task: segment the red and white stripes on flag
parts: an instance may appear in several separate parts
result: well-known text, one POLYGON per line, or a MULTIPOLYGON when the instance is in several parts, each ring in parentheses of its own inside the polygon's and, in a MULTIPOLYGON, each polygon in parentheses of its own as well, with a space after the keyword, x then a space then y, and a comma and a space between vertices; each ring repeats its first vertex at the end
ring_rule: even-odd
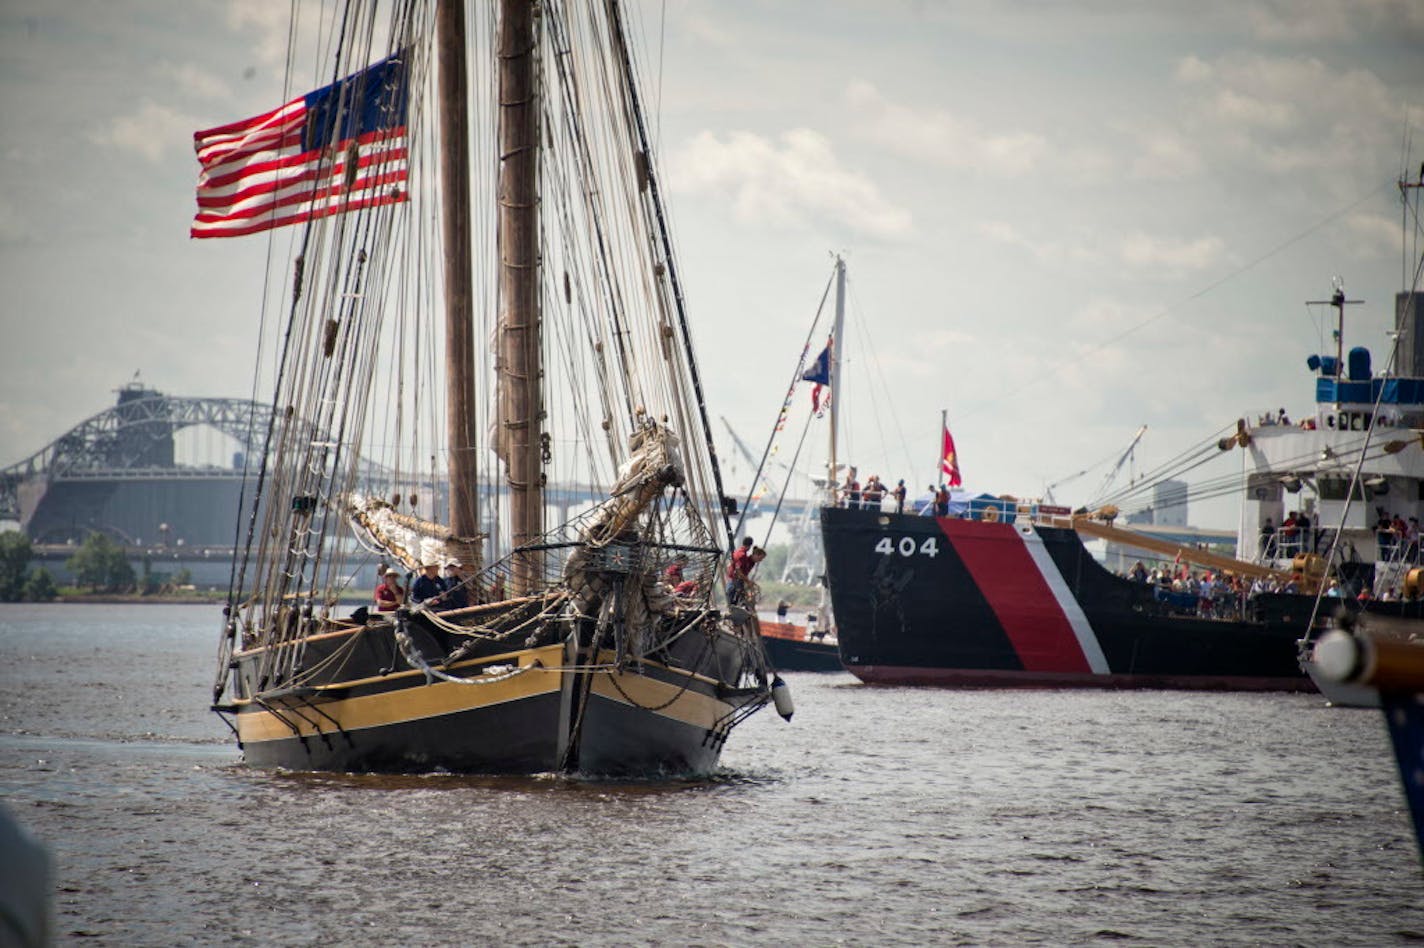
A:
POLYGON ((264 114, 194 134, 194 145, 201 168, 197 189, 198 211, 189 233, 196 238, 239 236, 334 214, 408 200, 408 156, 406 118, 406 70, 400 57, 393 57, 264 114))

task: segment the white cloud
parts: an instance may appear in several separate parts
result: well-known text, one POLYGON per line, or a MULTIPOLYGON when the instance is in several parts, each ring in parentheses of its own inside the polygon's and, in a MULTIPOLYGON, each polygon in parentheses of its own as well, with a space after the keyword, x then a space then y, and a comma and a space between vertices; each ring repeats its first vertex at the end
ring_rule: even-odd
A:
POLYGON ((1026 251, 1040 263, 1063 268, 1111 264, 1114 270, 1122 266, 1164 277, 1178 277, 1208 269, 1221 261, 1225 253, 1225 243, 1215 236, 1184 239, 1152 236, 1138 231, 1115 241, 1099 232, 1081 232, 1052 239, 1027 235, 1012 224, 1002 221, 989 221, 979 225, 979 231, 987 240, 1026 251))
POLYGON ((1312 57, 1274 57, 1258 54, 1232 53, 1210 61, 1188 56, 1179 62, 1174 75, 1187 95, 1183 120, 1190 137, 1217 158, 1237 162, 1273 173, 1308 171, 1320 173, 1324 182, 1337 183, 1341 172, 1362 166, 1361 156, 1395 147, 1404 103, 1397 100, 1375 74, 1365 69, 1338 69, 1312 57))
POLYGON ((1372 32, 1395 36, 1424 31, 1424 7, 1415 0, 1357 0, 1343 4, 1335 0, 1256 0, 1244 7, 1245 19, 1253 34, 1263 40, 1282 43, 1343 42, 1372 32))
POLYGON ((1031 172, 1041 163, 1048 150, 1048 143, 1041 135, 1026 131, 993 131, 982 129, 973 119, 961 117, 939 109, 916 110, 889 101, 870 83, 855 80, 847 88, 846 101, 858 121, 862 136, 881 142, 885 148, 915 160, 942 167, 967 169, 990 175, 1017 176, 1031 172))
POLYGON ((1068 239, 1060 240, 1047 238, 1038 234, 1032 235, 1026 234, 1014 225, 1003 221, 988 221, 980 224, 977 229, 985 237, 993 242, 1023 250, 1035 258, 1038 262, 1059 267, 1073 267, 1101 263, 1105 255, 1095 247, 1100 242, 1091 235, 1079 233, 1068 239))
POLYGON ((1400 221, 1379 214, 1355 213, 1347 217, 1344 222, 1345 228, 1354 239, 1352 243, 1355 252, 1362 255, 1389 254, 1396 254, 1400 252, 1402 238, 1400 221))
POLYGON ((135 114, 116 116, 103 130, 94 133, 93 140, 98 144, 111 146, 120 150, 137 154, 151 161, 157 161, 171 148, 190 141, 194 129, 201 127, 201 123, 193 118, 146 100, 135 114))
POLYGON ((1200 175, 1205 166, 1198 149, 1191 140, 1171 129, 1161 129, 1144 133, 1140 137, 1140 153, 1131 162, 1130 169, 1132 176, 1143 181, 1179 180, 1200 175))
POLYGON ((728 194, 738 220, 784 226, 820 222, 833 224, 872 239, 892 240, 907 237, 913 229, 911 213, 884 198, 873 180, 863 174, 843 167, 825 136, 808 129, 796 129, 783 133, 776 142, 749 132, 733 132, 723 139, 711 132, 701 133, 671 155, 672 181, 683 191, 728 194))
POLYGON ((33 231, 31 224, 14 205, 8 197, 0 197, 0 244, 11 245, 25 242, 31 238, 33 231))
POLYGON ((1165 271, 1171 275, 1202 271, 1222 260, 1225 244, 1219 237, 1209 236, 1186 240, 1155 237, 1141 233, 1134 233, 1124 238, 1119 245, 1119 255, 1122 262, 1133 267, 1165 271))
POLYGON ((211 73, 192 63, 177 64, 165 61, 157 64, 155 71, 160 78, 170 81, 183 91, 205 99, 228 99, 232 93, 227 83, 211 73))
MULTIPOLYGON (((275 3, 270 0, 229 0, 227 18, 228 26, 237 31, 252 30, 258 35, 252 46, 260 61, 269 65, 282 62, 286 54, 292 10, 287 3, 275 3)), ((310 15, 315 16, 319 13, 314 4, 308 3, 310 15)))
POLYGON ((1350 38, 1356 33, 1352 21, 1358 12, 1331 0, 1258 0, 1245 6, 1244 13, 1251 31, 1260 38, 1273 41, 1297 43, 1350 38))

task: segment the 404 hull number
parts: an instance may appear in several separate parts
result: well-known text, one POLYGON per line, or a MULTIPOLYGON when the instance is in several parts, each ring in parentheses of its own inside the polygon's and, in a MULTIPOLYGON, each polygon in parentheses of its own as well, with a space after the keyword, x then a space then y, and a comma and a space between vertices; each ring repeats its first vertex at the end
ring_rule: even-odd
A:
POLYGON ((923 556, 934 558, 938 553, 937 537, 931 536, 920 540, 911 536, 905 536, 895 539, 887 536, 881 538, 874 547, 874 552, 886 556, 898 554, 902 557, 923 556))

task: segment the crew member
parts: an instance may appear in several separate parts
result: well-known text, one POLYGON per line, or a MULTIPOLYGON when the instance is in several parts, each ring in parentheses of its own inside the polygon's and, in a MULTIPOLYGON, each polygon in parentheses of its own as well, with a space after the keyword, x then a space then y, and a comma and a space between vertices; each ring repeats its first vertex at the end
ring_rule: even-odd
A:
POLYGON ((745 587, 753 565, 752 557, 753 543, 752 537, 744 537, 739 548, 733 552, 727 573, 729 602, 733 604, 739 604, 745 591, 745 587))
POLYGON ((374 592, 374 601, 378 612, 394 612, 405 600, 405 592, 399 581, 399 576, 395 568, 387 568, 381 576, 381 580, 374 592))

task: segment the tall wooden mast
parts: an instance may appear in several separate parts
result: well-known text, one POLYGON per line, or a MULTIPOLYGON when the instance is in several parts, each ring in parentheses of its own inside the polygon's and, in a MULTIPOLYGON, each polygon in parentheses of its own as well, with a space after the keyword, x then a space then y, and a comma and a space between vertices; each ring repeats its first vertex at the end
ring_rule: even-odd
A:
MULTIPOLYGON (((537 76, 535 66, 535 2, 531 0, 501 0, 497 42, 500 164, 498 188, 499 302, 499 415, 510 501, 511 542, 514 548, 537 541, 543 535, 543 495, 542 380, 539 283, 539 218, 537 185, 539 134, 537 76)), ((533 552, 516 557, 511 593, 529 592, 539 580, 541 558, 533 552)))
POLYGON ((842 362, 845 307, 845 288, 846 266, 843 258, 837 254, 835 264, 835 284, 836 288, 834 322, 832 331, 829 372, 830 408, 828 472, 827 477, 832 498, 840 481, 838 467, 839 407, 844 396, 842 380, 842 362))
POLYGON ((442 216, 444 251, 446 357, 446 414, 450 503, 450 528, 456 536, 473 537, 479 532, 474 367, 474 340, 468 143, 469 139, 465 24, 463 0, 439 0, 436 15, 441 148, 442 216))

